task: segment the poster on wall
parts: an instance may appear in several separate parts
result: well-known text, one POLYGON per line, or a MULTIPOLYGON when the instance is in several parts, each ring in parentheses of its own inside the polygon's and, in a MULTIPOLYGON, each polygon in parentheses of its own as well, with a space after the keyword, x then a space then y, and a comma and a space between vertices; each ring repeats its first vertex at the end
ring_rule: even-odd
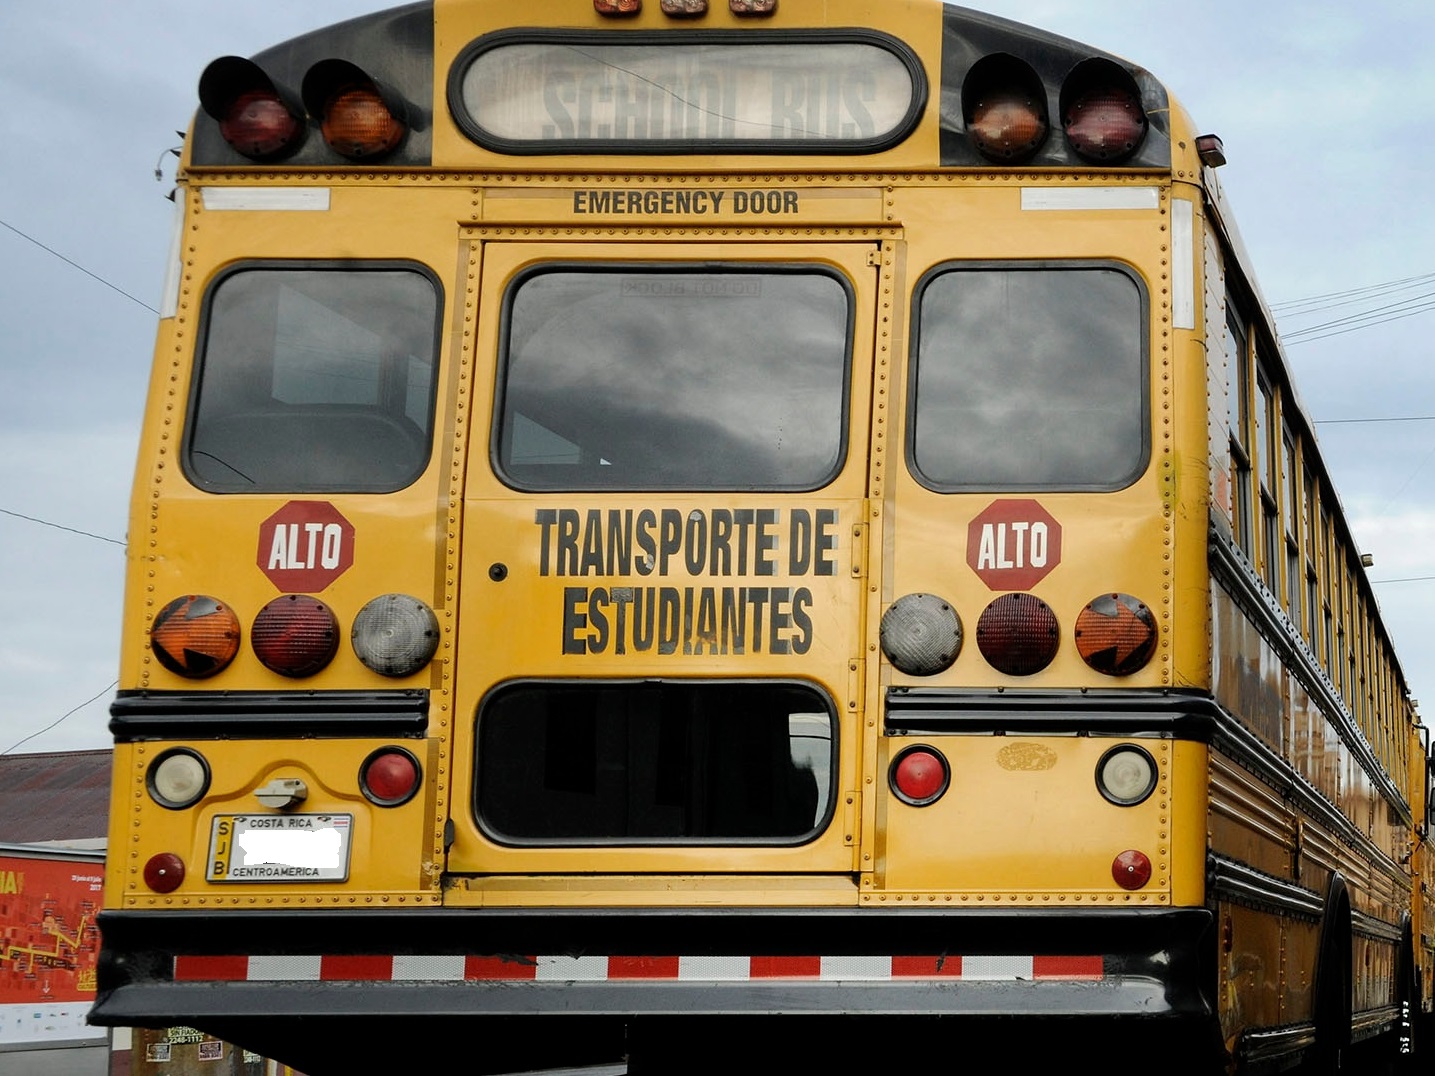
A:
POLYGON ((105 1029, 87 1027, 84 1019, 95 998, 99 935, 95 920, 101 905, 103 863, 97 859, 34 858, 0 854, 0 1044, 106 1042, 105 1029))

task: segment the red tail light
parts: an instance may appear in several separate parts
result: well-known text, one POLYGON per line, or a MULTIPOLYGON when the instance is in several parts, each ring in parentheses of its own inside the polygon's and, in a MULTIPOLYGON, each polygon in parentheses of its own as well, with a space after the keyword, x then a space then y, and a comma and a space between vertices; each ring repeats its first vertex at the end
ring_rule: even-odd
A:
POLYGON ((1143 141, 1149 125, 1141 104, 1139 88, 1126 71, 1111 61, 1094 59, 1079 65, 1068 77, 1063 88, 1061 104, 1062 121, 1070 147, 1082 158, 1094 162, 1118 162, 1134 154, 1143 141))
POLYGON ((361 766, 359 777, 361 790, 369 800, 380 806, 397 806, 410 800, 420 787, 422 772, 417 759, 407 750, 396 747, 386 747, 372 753, 361 766))
POLYGON ((169 602, 156 616, 150 631, 151 649, 157 659, 168 671, 190 678, 203 678, 215 675, 229 665, 238 652, 241 634, 238 619, 230 608, 212 597, 200 595, 186 595, 169 602))
POLYGON ((171 893, 181 885, 185 876, 185 865, 178 855, 171 853, 161 853, 153 856, 146 862, 143 871, 143 877, 146 885, 156 893, 171 893))
POLYGON ((268 668, 284 676, 301 677, 315 674, 329 664, 338 649, 339 631, 336 617, 328 607, 314 598, 301 595, 284 595, 268 603, 256 617, 251 634, 251 643, 257 657, 268 668))
POLYGON ((332 59, 316 63, 305 76, 302 93, 307 109, 318 121, 325 141, 337 153, 353 160, 367 160, 381 157, 395 148, 403 138, 407 130, 403 107, 398 98, 384 92, 372 78, 360 68, 346 61, 332 59))
POLYGON ((1044 669, 1054 657, 1059 645, 1059 627, 1054 613, 1044 601, 1027 593, 1014 593, 1001 596, 990 603, 980 616, 976 629, 976 638, 979 650, 992 667, 1005 674, 1017 676, 1031 675, 1044 669))
POLYGON ((944 756, 935 749, 925 746, 911 746, 902 751, 892 763, 889 773, 889 783, 899 799, 914 806, 926 806, 941 798, 950 784, 950 770, 944 756))
POLYGON ((236 151, 252 159, 265 160, 282 156, 297 146, 304 134, 305 126, 302 116, 266 74, 254 62, 238 57, 229 56, 212 61, 201 77, 199 91, 202 108, 218 123, 221 135, 236 151))
POLYGON ((1115 857, 1112 866, 1112 876, 1116 883, 1123 888, 1130 890, 1136 890, 1143 887, 1149 882, 1152 872, 1152 865, 1148 856, 1138 850, 1126 850, 1115 857))

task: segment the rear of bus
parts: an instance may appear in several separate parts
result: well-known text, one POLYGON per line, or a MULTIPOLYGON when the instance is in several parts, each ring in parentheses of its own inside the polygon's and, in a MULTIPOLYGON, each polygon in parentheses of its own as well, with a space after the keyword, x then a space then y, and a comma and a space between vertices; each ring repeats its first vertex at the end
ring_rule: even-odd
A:
POLYGON ((1206 705, 1173 689, 1200 686, 1206 673, 1204 468, 1176 465, 1206 446, 1205 406, 1176 407, 1179 385, 1203 386, 1192 236, 1194 139, 1142 70, 1054 36, 938 3, 783 2, 498 4, 437 0, 351 21, 206 70, 176 198, 181 213, 133 499, 99 1022, 194 1025, 315 1072, 402 1061, 416 1042, 461 1041, 474 1071, 506 1071, 700 1045, 702 1056, 745 1055, 741 1020, 783 1019, 785 1058, 887 1056, 868 1023, 912 1031, 911 1047, 950 1042, 951 1017, 1031 1015, 1213 1026, 1203 893, 1206 705))

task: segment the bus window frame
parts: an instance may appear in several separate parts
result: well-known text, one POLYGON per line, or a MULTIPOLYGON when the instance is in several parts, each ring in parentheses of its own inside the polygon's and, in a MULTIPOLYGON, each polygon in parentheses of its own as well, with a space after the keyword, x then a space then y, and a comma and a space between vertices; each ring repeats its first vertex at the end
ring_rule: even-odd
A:
POLYGON ((907 357, 904 450, 907 473, 922 487, 937 494, 1056 492, 1117 492, 1134 486, 1150 469, 1153 456, 1153 407, 1151 399, 1151 293, 1143 275, 1131 264, 1114 259, 1042 259, 952 259, 930 267, 921 275, 912 291, 910 313, 910 337, 906 352, 907 357), (1105 483, 984 481, 959 483, 941 482, 922 472, 917 460, 917 414, 922 332, 922 305, 929 285, 950 272, 989 270, 1008 271, 1094 270, 1114 270, 1129 279, 1136 288, 1139 306, 1138 346, 1140 370, 1139 403, 1140 452, 1129 474, 1105 483))
POLYGON ((467 802, 473 825, 484 838, 505 849, 677 849, 695 847, 726 847, 796 849, 807 847, 827 834, 836 818, 838 800, 843 796, 841 784, 841 745, 844 733, 843 716, 830 692, 820 683, 799 677, 708 677, 688 678, 667 676, 640 679, 589 677, 522 677, 502 680, 487 688, 474 711, 470 747, 473 758, 473 777, 467 802), (482 722, 485 713, 497 698, 510 691, 549 687, 562 688, 569 685, 594 686, 603 689, 666 686, 695 689, 705 685, 759 689, 777 687, 796 689, 810 694, 828 716, 831 733, 828 751, 828 785, 826 807, 811 829, 795 836, 631 837, 520 837, 507 834, 486 823, 482 807, 482 766, 478 759, 483 741, 482 722))
POLYGON ((205 283, 195 335, 182 438, 181 467, 187 481, 197 490, 217 496, 260 494, 264 495, 315 494, 393 494, 412 487, 428 470, 434 461, 434 444, 443 359, 442 355, 447 294, 441 276, 425 263, 404 258, 340 259, 267 258, 242 260, 226 264, 205 283), (191 464, 195 433, 213 323, 215 297, 224 282, 246 272, 273 270, 315 272, 409 272, 424 278, 434 290, 434 307, 429 394, 426 421, 427 448, 420 465, 400 483, 343 483, 311 484, 298 488, 279 488, 270 483, 242 489, 216 488, 215 483, 200 478, 191 464))
POLYGON ((492 473, 505 487, 527 494, 577 493, 589 495, 624 493, 675 494, 769 493, 784 494, 813 493, 830 487, 848 469, 852 447, 852 411, 857 319, 861 316, 859 287, 837 263, 814 260, 771 262, 753 260, 749 254, 733 260, 655 258, 651 261, 633 258, 614 260, 563 257, 533 262, 504 280, 496 350, 493 401, 490 417, 489 462, 492 473), (846 295, 848 316, 844 329, 844 352, 841 389, 841 410, 837 420, 837 453, 832 467, 816 483, 795 485, 766 485, 738 482, 728 485, 644 485, 616 484, 605 486, 535 485, 506 470, 502 457, 509 378, 512 307, 516 294, 525 281, 546 273, 568 271, 618 273, 627 271, 652 273, 666 269, 692 273, 732 272, 771 275, 821 275, 835 280, 846 295))
POLYGON ((451 65, 446 82, 446 101, 450 116, 466 138, 485 149, 516 156, 549 156, 563 154, 678 156, 695 154, 797 156, 815 155, 856 156, 875 154, 899 146, 914 133, 926 111, 931 93, 925 67, 917 53, 903 40, 873 29, 851 28, 735 31, 717 30, 634 31, 616 35, 610 31, 538 28, 505 29, 481 36, 462 48, 451 65), (485 51, 519 44, 571 44, 577 46, 610 45, 669 47, 675 45, 786 45, 867 44, 883 49, 902 62, 911 78, 912 92, 905 114, 889 134, 862 140, 776 139, 736 139, 729 141, 706 139, 641 140, 612 138, 514 139, 489 133, 471 117, 463 103, 463 83, 469 69, 485 51))

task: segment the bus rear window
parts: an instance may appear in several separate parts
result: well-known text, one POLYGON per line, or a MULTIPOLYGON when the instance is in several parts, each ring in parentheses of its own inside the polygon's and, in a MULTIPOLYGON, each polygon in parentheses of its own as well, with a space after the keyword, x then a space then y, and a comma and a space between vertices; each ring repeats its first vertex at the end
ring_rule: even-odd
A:
POLYGON ((495 467, 512 487, 530 490, 811 490, 827 484, 840 469, 845 447, 847 387, 853 316, 850 287, 826 269, 627 267, 544 268, 520 278, 510 290, 505 321, 499 411, 495 425, 495 467))
POLYGON ((196 485, 212 492, 390 492, 407 486, 424 471, 430 452, 440 300, 437 284, 427 272, 408 267, 349 265, 339 267, 269 265, 232 271, 219 279, 207 295, 201 348, 187 434, 186 471, 196 485))
POLYGON ((1144 471, 1149 453, 1145 291, 1133 276, 1117 266, 1084 264, 1058 267, 966 265, 938 268, 919 285, 915 311, 916 333, 907 444, 910 467, 921 483, 939 492, 978 490, 1112 490, 1126 487, 1144 471))
POLYGON ((611 844, 738 843, 801 844, 818 834, 831 814, 835 751, 834 716, 826 699, 809 687, 785 683, 588 682, 515 684, 500 689, 485 703, 479 716, 476 795, 479 823, 493 839, 510 844, 594 843, 611 844))

